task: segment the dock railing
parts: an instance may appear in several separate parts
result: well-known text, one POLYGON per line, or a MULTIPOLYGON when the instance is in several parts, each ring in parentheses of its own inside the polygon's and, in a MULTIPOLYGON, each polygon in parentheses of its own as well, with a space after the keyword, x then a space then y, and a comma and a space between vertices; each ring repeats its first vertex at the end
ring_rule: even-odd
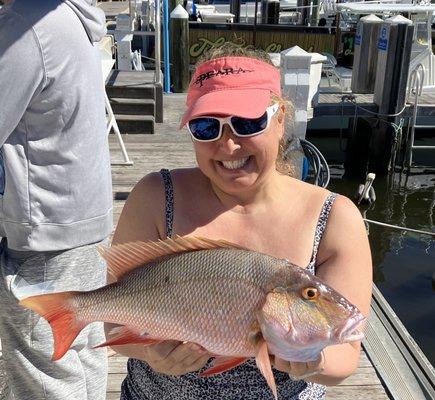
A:
MULTIPOLYGON (((117 35, 130 35, 128 34, 139 36, 155 36, 155 50, 154 81, 154 83, 162 86, 163 82, 161 70, 161 7, 162 3, 161 0, 154 0, 154 13, 155 21, 154 30, 148 31, 126 30, 108 30, 107 34, 116 36, 117 35)), ((130 18, 132 18, 131 8, 130 10, 130 18)))
POLYGON ((408 92, 408 99, 410 100, 412 96, 414 96, 412 114, 410 121, 409 132, 406 155, 407 165, 408 169, 411 168, 413 157, 413 150, 435 150, 435 146, 427 145, 415 145, 415 129, 434 129, 435 125, 421 125, 417 124, 418 113, 419 99, 423 92, 423 86, 425 75, 425 67, 420 63, 411 71, 408 92))

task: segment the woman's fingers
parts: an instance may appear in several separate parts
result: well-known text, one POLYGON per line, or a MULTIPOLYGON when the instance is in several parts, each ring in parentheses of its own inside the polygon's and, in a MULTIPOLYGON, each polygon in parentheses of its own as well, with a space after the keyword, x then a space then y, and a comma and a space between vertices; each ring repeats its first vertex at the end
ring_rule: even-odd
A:
POLYGON ((144 358, 155 371, 171 375, 179 375, 198 370, 205 365, 207 361, 211 356, 207 351, 200 346, 194 343, 184 343, 176 341, 166 341, 158 344, 146 347, 147 356, 144 358))
POLYGON ((157 362, 165 359, 180 345, 181 341, 168 340, 163 342, 144 347, 144 351, 148 360, 151 362, 157 362))
POLYGON ((289 373, 289 375, 295 379, 304 379, 322 372, 324 368, 324 364, 325 362, 323 352, 322 352, 317 360, 313 361, 305 362, 290 362, 276 357, 274 362, 275 368, 281 371, 289 373))
POLYGON ((205 349, 198 345, 194 343, 181 343, 176 347, 168 354, 166 358, 168 362, 171 362, 175 364, 180 363, 187 364, 190 359, 195 359, 199 356, 205 355, 207 353, 205 349))
POLYGON ((300 377, 305 375, 310 372, 311 372, 308 368, 308 367, 307 363, 303 362, 292 362, 288 363, 290 364, 289 374, 299 379, 300 377))
POLYGON ((273 362, 274 367, 278 370, 284 372, 289 372, 290 368, 290 362, 287 361, 275 356, 273 362))
POLYGON ((196 371, 202 368, 207 362, 211 356, 210 354, 203 354, 197 355, 199 354, 193 354, 183 360, 183 362, 174 367, 174 369, 178 369, 180 370, 180 374, 184 374, 190 372, 196 371))
POLYGON ((320 357, 316 360, 307 362, 308 368, 310 371, 314 371, 318 373, 323 371, 325 363, 324 351, 323 353, 323 350, 320 354, 320 357))

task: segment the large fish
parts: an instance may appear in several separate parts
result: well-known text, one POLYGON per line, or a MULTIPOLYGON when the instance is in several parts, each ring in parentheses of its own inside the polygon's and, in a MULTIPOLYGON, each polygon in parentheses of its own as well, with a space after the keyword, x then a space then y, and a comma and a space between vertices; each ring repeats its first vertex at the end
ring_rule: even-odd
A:
POLYGON ((207 376, 233 368, 251 357, 255 357, 260 370, 276 397, 276 389, 269 357, 270 353, 286 360, 304 362, 317 359, 322 349, 329 345, 359 340, 364 336, 360 329, 364 318, 357 308, 311 273, 287 261, 245 249, 227 242, 194 237, 179 237, 158 242, 135 242, 102 249, 101 254, 107 261, 109 272, 116 278, 116 282, 90 292, 64 292, 28 297, 19 303, 38 313, 50 323, 54 337, 54 349, 53 360, 58 360, 65 354, 81 330, 91 322, 102 321, 122 325, 114 336, 101 346, 134 343, 150 344, 169 339, 198 343, 216 357, 213 367, 201 374, 207 376))

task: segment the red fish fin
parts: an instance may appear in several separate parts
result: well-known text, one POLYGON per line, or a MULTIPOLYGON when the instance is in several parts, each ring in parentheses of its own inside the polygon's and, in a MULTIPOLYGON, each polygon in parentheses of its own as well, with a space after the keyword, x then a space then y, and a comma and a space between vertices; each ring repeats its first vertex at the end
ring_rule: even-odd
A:
POLYGON ((199 374, 202 377, 206 377, 218 374, 226 371, 236 367, 244 363, 248 359, 244 357, 226 357, 220 356, 222 357, 216 357, 213 362, 213 366, 199 374))
POLYGON ((115 336, 103 343, 94 347, 95 348, 99 348, 109 346, 129 344, 141 344, 145 346, 154 344, 159 343, 163 340, 159 339, 154 339, 149 337, 148 335, 144 334, 137 333, 131 330, 124 326, 119 328, 115 328, 117 332, 115 336))
POLYGON ((184 237, 178 236, 174 238, 170 238, 156 242, 133 242, 116 245, 110 247, 100 246, 98 250, 101 256, 106 260, 109 274, 118 280, 124 275, 138 267, 162 257, 181 253, 185 252, 219 248, 234 248, 243 249, 238 246, 225 241, 217 241, 209 239, 196 237, 184 237))
POLYGON ((52 329, 54 340, 54 352, 52 358, 53 361, 60 360, 68 350, 80 332, 88 323, 77 321, 75 310, 70 304, 69 300, 75 296, 78 292, 63 292, 57 293, 42 295, 28 297, 20 301, 19 304, 37 313, 49 322, 52 329))
POLYGON ((256 357, 256 362, 257 366, 262 374, 266 380, 268 385, 272 391, 274 395, 275 399, 277 399, 277 391, 274 377, 268 351, 267 344, 264 340, 262 340, 256 357))

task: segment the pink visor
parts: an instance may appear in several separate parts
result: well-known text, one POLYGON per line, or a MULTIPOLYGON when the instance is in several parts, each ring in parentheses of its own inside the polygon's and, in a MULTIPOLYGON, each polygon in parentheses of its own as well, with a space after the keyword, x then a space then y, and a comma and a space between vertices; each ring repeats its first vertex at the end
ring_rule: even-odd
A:
POLYGON ((220 115, 230 115, 248 118, 259 118, 270 104, 271 94, 281 95, 280 80, 280 71, 274 66, 260 60, 247 57, 222 57, 205 62, 196 69, 189 86, 186 104, 188 108, 183 117, 180 125, 180 129, 190 120, 199 116, 220 115))

